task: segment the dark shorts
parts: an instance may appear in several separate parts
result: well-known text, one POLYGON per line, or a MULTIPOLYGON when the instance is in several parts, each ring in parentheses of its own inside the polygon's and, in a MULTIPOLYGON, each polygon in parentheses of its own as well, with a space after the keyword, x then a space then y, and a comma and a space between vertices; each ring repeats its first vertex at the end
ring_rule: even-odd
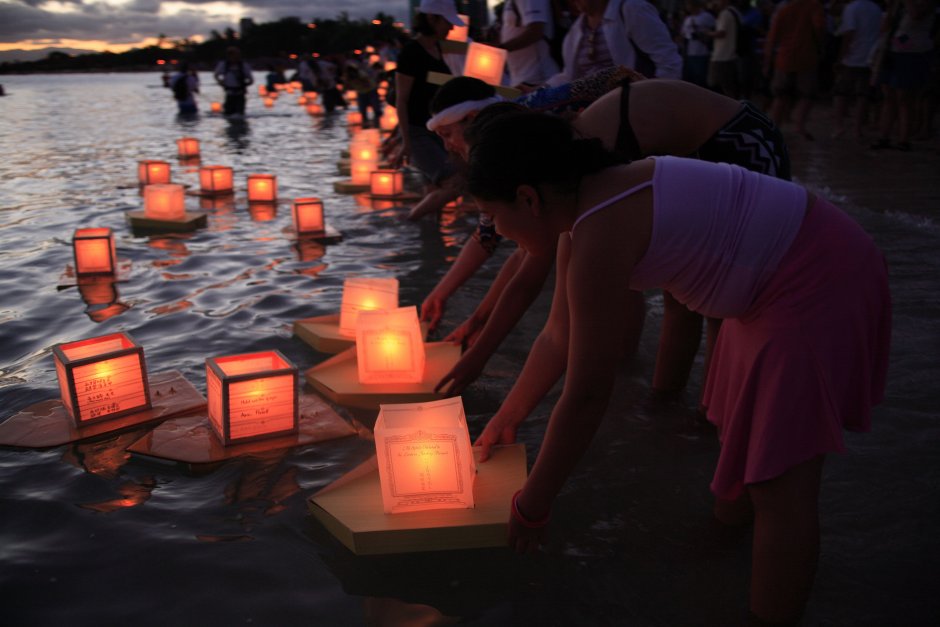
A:
POLYGON ((833 89, 835 95, 845 97, 868 97, 871 89, 871 69, 868 67, 852 67, 840 65, 838 66, 833 89))
POLYGON ((245 92, 242 90, 227 90, 224 105, 224 115, 240 114, 244 114, 245 108, 245 92))
POLYGON ((790 181, 790 160, 785 141, 780 131, 771 120, 752 103, 745 101, 738 113, 708 140, 699 149, 692 157, 711 162, 723 162, 738 165, 753 171, 790 181))
POLYGON ((708 86, 712 88, 719 88, 724 94, 731 94, 735 93, 739 84, 739 79, 738 60, 734 59, 729 61, 710 61, 708 69, 708 86))
POLYGON ((771 88, 773 95, 777 97, 795 95, 805 98, 813 97, 817 92, 818 86, 817 70, 813 69, 800 72, 784 72, 776 70, 772 79, 771 88))
POLYGON ((930 66, 933 52, 919 53, 898 53, 889 51, 886 56, 883 83, 889 87, 902 90, 918 90, 926 87, 930 73, 930 66))

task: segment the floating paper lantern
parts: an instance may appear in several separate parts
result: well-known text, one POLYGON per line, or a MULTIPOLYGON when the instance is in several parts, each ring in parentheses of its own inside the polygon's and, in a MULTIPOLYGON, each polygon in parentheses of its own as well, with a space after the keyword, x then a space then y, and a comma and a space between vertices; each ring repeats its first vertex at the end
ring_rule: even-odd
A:
POLYGON ((269 108, 273 107, 274 101, 274 99, 270 97, 264 97, 263 102, 264 106, 269 108))
POLYGON ((322 201, 318 198, 311 197, 307 198, 298 198, 293 201, 292 208, 292 216, 295 230, 298 235, 313 233, 322 233, 325 227, 322 201))
POLYGON ((462 42, 466 42, 468 38, 468 34, 470 21, 470 16, 458 13, 458 17, 464 22, 464 26, 458 26, 454 25, 449 32, 447 36, 447 40, 462 42))
POLYGON ((297 368, 278 351, 267 351, 255 353, 211 358, 206 359, 207 390, 209 422, 221 441, 226 445, 280 435, 296 433, 298 428, 298 396, 299 390, 297 368))
POLYGON ((423 380, 425 364, 425 351, 422 333, 416 307, 412 306, 383 311, 361 311, 357 317, 356 328, 356 350, 359 382, 363 384, 390 383, 419 383, 423 380))
POLYGON ((370 192, 372 196, 379 197, 393 197, 401 195, 403 191, 403 172, 396 170, 391 170, 383 169, 371 172, 370 177, 370 192))
POLYGON ((116 270, 116 253, 113 235, 110 228, 83 228, 75 231, 72 237, 76 276, 113 275, 116 270))
POLYGON ((149 388, 143 350, 131 337, 123 333, 116 333, 68 343, 59 344, 52 348, 63 404, 78 426, 145 410, 151 407, 149 388))
POLYGON ((357 92, 353 90, 347 90, 344 95, 344 98, 347 102, 352 103, 357 101, 357 92))
POLYGON ((263 97, 267 95, 268 91, 266 85, 262 84, 261 83, 258 87, 258 92, 259 96, 263 97))
POLYGON ((311 102, 316 100, 319 94, 315 91, 306 91, 308 92, 304 92, 304 96, 311 102))
POLYGON ((393 131, 398 125, 398 118, 396 110, 392 107, 386 107, 380 119, 379 124, 381 131, 393 131))
POLYGON ((185 137, 177 140, 178 153, 178 157, 182 159, 186 159, 200 156, 200 143, 197 138, 185 137))
POLYGON ((292 81, 289 83, 289 87, 296 90, 301 90, 303 86, 302 82, 298 81, 292 81))
POLYGON ((156 160, 142 160, 138 162, 138 178, 140 185, 163 184, 171 182, 170 173, 170 166, 168 162, 156 160))
POLYGON ((304 96, 300 96, 297 100, 297 104, 303 106, 307 104, 307 98, 304 96))
POLYGON ((200 188, 203 193, 210 194, 225 194, 233 192, 233 171, 231 167, 213 165, 215 166, 205 166, 199 169, 200 188))
POLYGON ((248 202, 275 202, 277 198, 277 187, 276 176, 267 174, 253 174, 248 176, 248 202))
POLYGON ((146 218, 158 220, 173 221, 180 221, 185 219, 184 195, 184 189, 182 185, 172 184, 157 184, 144 187, 144 213, 146 218))
POLYGON ((340 314, 339 331, 341 335, 352 338, 356 337, 356 325, 359 312, 363 311, 384 310, 398 309, 398 300, 399 284, 396 278, 349 278, 344 281, 343 294, 340 314))
POLYGON ((476 472, 463 405, 460 396, 433 402, 386 405, 381 405, 374 431, 380 484, 384 511, 388 513, 397 513, 441 509, 461 509, 474 507, 473 488, 476 472))
POLYGON ((323 114, 323 107, 320 105, 315 103, 313 104, 308 104, 306 108, 307 113, 314 116, 323 114))
POLYGON ((351 111, 347 113, 347 124, 351 126, 357 126, 362 124, 363 118, 361 112, 357 111, 351 111))
POLYGON ((221 113, 223 109, 222 104, 222 103, 216 101, 212 101, 210 105, 210 111, 213 113, 221 113))
POLYGON ((464 69, 464 76, 476 78, 492 85, 500 85, 502 80, 503 72, 507 54, 507 50, 470 41, 464 69))
POLYGON ((384 65, 384 71, 389 72, 394 71, 397 67, 397 63, 394 61, 387 61, 384 65))

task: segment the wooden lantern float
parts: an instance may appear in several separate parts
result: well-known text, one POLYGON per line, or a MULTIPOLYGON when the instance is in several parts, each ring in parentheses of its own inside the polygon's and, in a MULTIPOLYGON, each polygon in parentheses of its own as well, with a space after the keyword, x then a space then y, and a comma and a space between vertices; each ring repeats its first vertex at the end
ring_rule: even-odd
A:
POLYGON ((359 382, 363 384, 390 383, 419 383, 423 380, 426 360, 422 331, 415 306, 387 310, 358 312, 356 326, 356 346, 359 382))
POLYGON ((121 416, 151 408, 150 394, 143 349, 124 333, 116 333, 68 343, 59 344, 52 348, 63 404, 78 426, 121 416))
POLYGON ((114 275, 117 269, 116 252, 113 234, 110 228, 84 228, 75 230, 73 237, 73 249, 76 275, 79 277, 107 275, 114 275))
POLYGON ((277 187, 276 176, 267 174, 253 174, 248 176, 248 199, 249 203, 256 202, 263 202, 272 203, 277 201, 277 187))
POLYGON ((138 181, 141 186, 153 184, 167 184, 171 182, 170 167, 168 162, 156 160, 142 160, 138 162, 138 181))
POLYGON ((210 111, 213 113, 222 113, 223 110, 222 103, 216 101, 212 101, 210 105, 210 111))
POLYGON ((383 508, 386 513, 397 513, 444 509, 462 509, 475 507, 473 489, 476 472, 476 467, 461 397, 456 397, 442 400, 420 403, 381 405, 374 431, 383 508))
POLYGON ((293 201, 292 206, 292 215, 294 227, 297 235, 311 234, 322 234, 325 230, 323 203, 319 198, 313 197, 307 198, 298 198, 293 201))
POLYGON ((178 156, 181 159, 191 159, 200 155, 200 141, 196 138, 188 137, 184 137, 177 140, 178 156))
POLYGON ((497 48, 476 42, 470 42, 464 69, 464 76, 476 78, 492 85, 501 85, 507 54, 505 49, 497 48))
POLYGON ((173 221, 181 221, 185 219, 184 190, 183 185, 171 184, 147 185, 144 189, 144 216, 150 220, 173 221))
POLYGON ((282 435, 298 433, 298 404, 299 392, 297 368, 276 350, 256 353, 210 358, 206 360, 207 389, 209 421, 214 431, 222 442, 227 445, 282 435))
POLYGON ((339 328, 340 334, 348 338, 356 338, 356 333, 358 316, 361 311, 392 310, 398 308, 399 288, 399 281, 394 278, 376 278, 357 277, 345 279, 344 283, 340 313, 339 328))
POLYGON ((451 41, 466 42, 468 38, 470 19, 469 15, 458 14, 458 17, 464 22, 464 26, 453 26, 449 32, 446 39, 451 41))
POLYGON ((380 198, 393 198, 402 196, 404 188, 404 180, 403 173, 397 170, 383 169, 372 171, 370 177, 370 192, 373 197, 380 198))
POLYGON ((216 195, 229 194, 233 193, 233 168, 226 166, 213 165, 201 167, 199 171, 200 187, 200 193, 207 195, 216 195))

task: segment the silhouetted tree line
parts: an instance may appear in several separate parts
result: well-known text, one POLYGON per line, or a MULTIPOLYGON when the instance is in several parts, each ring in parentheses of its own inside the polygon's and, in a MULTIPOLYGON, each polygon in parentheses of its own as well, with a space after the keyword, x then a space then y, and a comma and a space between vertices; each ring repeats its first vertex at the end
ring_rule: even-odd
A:
POLYGON ((72 56, 61 52, 52 52, 44 59, 27 62, 5 62, 0 65, 0 73, 13 73, 162 70, 183 59, 200 69, 210 69, 223 57, 226 46, 235 45, 242 49, 243 55, 249 62, 266 63, 271 59, 291 54, 308 55, 312 53, 328 54, 345 52, 381 42, 391 43, 406 36, 395 24, 392 17, 380 12, 371 20, 360 19, 351 20, 345 12, 334 19, 315 19, 305 22, 294 16, 267 23, 246 23, 240 33, 229 27, 223 32, 213 31, 205 41, 200 42, 184 39, 173 41, 171 48, 152 46, 130 50, 123 53, 91 53, 72 56), (166 65, 158 65, 158 60, 164 60, 166 65))

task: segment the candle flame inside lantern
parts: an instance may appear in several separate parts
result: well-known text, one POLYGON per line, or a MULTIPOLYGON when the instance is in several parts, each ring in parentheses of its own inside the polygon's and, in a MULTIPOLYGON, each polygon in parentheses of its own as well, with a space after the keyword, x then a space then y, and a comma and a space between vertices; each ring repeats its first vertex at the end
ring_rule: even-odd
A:
POLYGON ((351 338, 356 337, 356 326, 359 312, 371 310, 388 310, 398 308, 398 300, 399 284, 396 278, 375 278, 355 277, 344 280, 339 329, 341 335, 351 338))
POLYGON ((248 198, 249 202, 272 202, 276 201, 277 195, 276 177, 274 175, 260 174, 254 174, 248 176, 248 198))
POLYGON ((156 160, 143 160, 138 162, 138 178, 140 185, 161 184, 170 183, 170 167, 168 162, 156 160))
POLYGON ((464 71, 464 75, 479 79, 493 85, 500 85, 507 54, 506 50, 471 41, 469 45, 464 71))
POLYGON ((374 311, 363 310, 359 312, 356 325, 356 345, 359 382, 363 384, 382 383, 418 383, 423 380, 425 363, 425 349, 416 307, 412 306, 390 310, 374 311))
POLYGON ((371 173, 370 188, 370 192, 373 196, 380 197, 392 197, 401 195, 403 190, 403 173, 393 170, 376 170, 371 173))
POLYGON ((185 218, 184 195, 184 189, 182 185, 168 184, 149 185, 144 188, 145 216, 150 219, 173 221, 180 221, 185 218))

